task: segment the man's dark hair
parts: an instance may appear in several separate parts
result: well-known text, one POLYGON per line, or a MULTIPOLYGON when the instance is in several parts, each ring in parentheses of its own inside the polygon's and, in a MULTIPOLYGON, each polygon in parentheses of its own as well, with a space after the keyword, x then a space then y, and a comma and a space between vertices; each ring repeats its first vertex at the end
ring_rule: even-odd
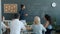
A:
POLYGON ((20 14, 16 13, 15 13, 13 17, 15 19, 20 18, 20 14))
POLYGON ((25 7, 23 6, 25 5, 21 4, 21 8, 25 7))

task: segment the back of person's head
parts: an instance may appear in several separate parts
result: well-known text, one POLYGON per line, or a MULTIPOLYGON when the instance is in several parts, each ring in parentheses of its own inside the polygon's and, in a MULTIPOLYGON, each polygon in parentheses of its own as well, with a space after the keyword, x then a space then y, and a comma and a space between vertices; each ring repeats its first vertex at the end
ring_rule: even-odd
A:
POLYGON ((51 17, 47 14, 45 14, 45 18, 48 22, 49 20, 50 25, 51 23, 51 17))
POLYGON ((13 19, 19 19, 20 18, 20 14, 16 13, 15 13, 13 17, 13 19))
POLYGON ((40 22, 40 17, 39 16, 35 16, 34 21, 35 24, 39 24, 40 22))

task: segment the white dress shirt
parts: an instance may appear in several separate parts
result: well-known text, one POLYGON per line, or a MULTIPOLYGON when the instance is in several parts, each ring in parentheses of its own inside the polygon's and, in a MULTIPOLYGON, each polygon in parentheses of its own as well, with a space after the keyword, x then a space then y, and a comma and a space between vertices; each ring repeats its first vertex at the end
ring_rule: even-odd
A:
POLYGON ((45 31, 46 33, 46 31, 45 27, 41 24, 36 24, 38 25, 33 24, 32 27, 34 33, 37 34, 42 34, 42 31, 45 31))
POLYGON ((20 19, 15 19, 11 21, 10 26, 10 34, 20 34, 21 30, 21 29, 25 28, 24 24, 20 21, 18 20, 20 19))

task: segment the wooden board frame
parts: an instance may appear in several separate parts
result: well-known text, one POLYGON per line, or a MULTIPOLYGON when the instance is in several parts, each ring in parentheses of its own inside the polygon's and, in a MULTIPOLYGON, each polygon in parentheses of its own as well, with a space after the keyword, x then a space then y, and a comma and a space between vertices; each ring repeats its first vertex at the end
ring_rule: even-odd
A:
POLYGON ((4 13, 17 13, 17 4, 4 4, 4 13))

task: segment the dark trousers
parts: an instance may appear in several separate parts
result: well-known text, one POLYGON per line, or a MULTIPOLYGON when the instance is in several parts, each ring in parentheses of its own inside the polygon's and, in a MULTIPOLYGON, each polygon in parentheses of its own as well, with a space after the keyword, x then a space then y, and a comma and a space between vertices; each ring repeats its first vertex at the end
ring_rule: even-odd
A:
POLYGON ((46 29, 48 30, 44 33, 47 34, 51 34, 52 29, 46 29))

